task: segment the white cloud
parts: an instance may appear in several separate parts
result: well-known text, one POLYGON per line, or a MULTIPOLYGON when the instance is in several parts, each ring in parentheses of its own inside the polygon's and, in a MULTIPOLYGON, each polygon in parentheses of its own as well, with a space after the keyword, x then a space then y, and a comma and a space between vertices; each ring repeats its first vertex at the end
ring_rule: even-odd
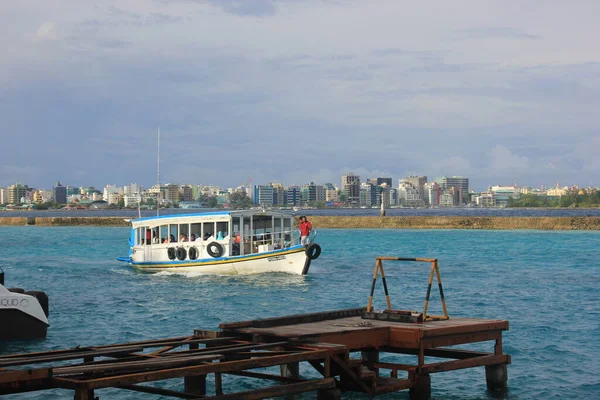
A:
POLYGON ((530 167, 528 158, 524 156, 519 156, 510 151, 509 149, 501 145, 496 145, 492 150, 490 154, 490 162, 488 168, 489 171, 502 172, 506 170, 509 170, 517 172, 521 170, 526 170, 530 167))
POLYGON ((40 25, 35 34, 35 39, 42 41, 48 40, 53 41, 58 39, 57 33, 56 26, 55 22, 50 21, 46 21, 40 25))
MULTIPOLYGON (((397 178, 407 173, 432 176, 463 175, 487 184, 490 177, 523 181, 549 170, 545 165, 559 166, 552 174, 564 173, 562 180, 592 179, 598 168, 598 158, 589 152, 600 144, 584 136, 600 124, 597 101, 600 96, 600 55, 593 40, 582 40, 600 35, 597 19, 600 3, 590 2, 576 6, 549 0, 544 7, 495 1, 465 0, 463 8, 450 3, 292 1, 108 0, 99 3, 74 0, 21 0, 3 5, 0 21, 6 29, 0 44, 9 50, 0 60, 0 98, 6 106, 0 112, 5 130, 13 133, 4 145, 17 147, 16 138, 24 137, 52 150, 47 152, 86 168, 86 157, 78 158, 81 135, 97 138, 93 149, 99 162, 113 153, 116 160, 131 158, 132 145, 116 145, 106 138, 139 137, 161 124, 173 139, 172 158, 185 160, 185 165, 166 164, 163 172, 173 180, 209 179, 232 187, 252 176, 257 180, 277 180, 286 183, 337 181, 350 169, 365 178, 381 175, 397 178), (217 157, 239 161, 236 166, 216 167, 217 157), (52 137, 62 137, 68 144, 58 147, 52 137), (560 152, 551 147, 566 136, 573 139, 560 142, 560 152)), ((105 162, 106 168, 89 170, 88 178, 98 174, 97 186, 121 176, 126 181, 153 179, 139 176, 149 169, 133 165, 125 171, 105 162)), ((153 147, 153 141, 132 141, 142 156, 153 147)), ((48 156, 41 155, 30 159, 42 171, 48 156)), ((18 165, 17 155, 5 154, 7 164, 18 165)), ((56 162, 57 176, 63 167, 66 181, 73 174, 56 162)))

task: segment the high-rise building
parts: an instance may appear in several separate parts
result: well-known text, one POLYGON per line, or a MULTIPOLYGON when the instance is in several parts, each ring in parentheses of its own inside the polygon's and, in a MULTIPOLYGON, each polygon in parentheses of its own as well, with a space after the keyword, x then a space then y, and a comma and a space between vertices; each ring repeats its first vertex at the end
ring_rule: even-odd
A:
POLYGON ((273 187, 269 185, 255 185, 253 192, 253 203, 260 205, 273 206, 273 187))
POLYGON ((329 202, 337 202, 339 201, 339 197, 338 192, 336 189, 327 189, 326 192, 326 201, 329 202))
POLYGON ((427 203, 431 206, 439 206, 441 197, 441 187, 437 182, 432 182, 424 185, 424 189, 426 194, 426 199, 427 203))
POLYGON ((302 188, 303 199, 308 203, 315 202, 326 202, 326 191, 325 186, 317 185, 313 182, 311 182, 302 188))
POLYGON ((360 184, 359 199, 359 204, 357 205, 370 207, 371 206, 376 205, 376 186, 369 182, 365 182, 360 184))
POLYGON ((64 185, 63 187, 59 181, 53 189, 53 198, 55 203, 65 205, 67 204, 67 189, 64 185))
POLYGON ((424 207, 425 203, 419 190, 417 186, 407 181, 403 180, 399 185, 398 190, 398 196, 401 204, 411 207, 424 207))
POLYGON ((283 184, 279 183, 270 183, 270 185, 273 189, 273 205, 284 206, 287 204, 287 195, 286 197, 287 192, 283 184))
POLYGON ((18 204, 23 202, 27 196, 27 192, 30 188, 26 185, 18 184, 13 184, 7 188, 8 194, 8 204, 18 204))
POLYGON ((287 190, 287 205, 290 206, 296 206, 300 205, 301 197, 301 188, 298 186, 289 186, 287 190))
POLYGON ((403 181, 407 182, 411 184, 417 189, 421 199, 427 202, 427 195, 426 195, 424 187, 428 180, 427 181, 427 176, 418 176, 412 175, 414 176, 410 176, 403 178, 403 181))
POLYGON ((341 181, 341 188, 344 195, 347 203, 353 205, 358 205, 360 198, 360 177, 351 173, 346 174, 348 175, 343 175, 341 181))
POLYGON ((194 200, 193 191, 193 185, 185 184, 187 185, 182 185, 180 189, 180 200, 183 202, 190 202, 194 200))
POLYGON ((166 196, 165 200, 168 202, 177 202, 180 200, 179 185, 175 184, 167 184, 166 187, 166 196))
POLYGON ((392 178, 387 178, 380 177, 376 178, 370 178, 368 179, 368 183, 370 183, 374 185, 375 186, 379 186, 383 184, 385 184, 390 187, 392 186, 392 178))
POLYGON ((454 205, 459 205, 468 202, 469 190, 469 179, 465 177, 457 176, 450 177, 440 177, 433 180, 441 186, 442 190, 446 190, 453 187, 456 189, 455 197, 459 200, 454 205))
POLYGON ((0 204, 4 204, 8 202, 8 193, 6 188, 0 188, 0 204))
POLYGON ((518 186, 493 186, 489 188, 488 192, 494 194, 494 206, 507 206, 510 199, 518 199, 520 196, 520 190, 518 186))

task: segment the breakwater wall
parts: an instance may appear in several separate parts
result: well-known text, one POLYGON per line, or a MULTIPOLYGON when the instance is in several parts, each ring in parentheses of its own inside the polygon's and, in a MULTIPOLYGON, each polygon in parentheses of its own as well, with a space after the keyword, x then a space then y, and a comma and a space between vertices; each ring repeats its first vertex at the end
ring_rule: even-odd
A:
MULTIPOLYGON (((600 217, 471 217, 449 216, 416 216, 404 217, 392 216, 388 217, 368 216, 310 216, 309 218, 316 229, 321 228, 330 228, 353 229, 361 228, 398 229, 479 229, 502 230, 530 229, 535 230, 600 230, 600 217)), ((50 226, 130 226, 125 217, 0 217, 0 226, 21 226, 25 225, 50 226)))

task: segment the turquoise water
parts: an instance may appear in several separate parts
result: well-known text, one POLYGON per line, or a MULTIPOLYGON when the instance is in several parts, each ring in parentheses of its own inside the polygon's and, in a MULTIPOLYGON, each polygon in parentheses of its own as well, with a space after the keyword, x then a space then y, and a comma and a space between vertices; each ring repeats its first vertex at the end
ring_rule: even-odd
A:
MULTIPOLYGON (((480 231, 464 230, 348 230, 320 229, 317 238, 323 249, 321 257, 313 263, 309 275, 202 276, 197 274, 139 273, 114 259, 127 254, 128 228, 74 227, 0 227, 0 264, 6 273, 6 286, 45 291, 50 295, 50 327, 46 341, 0 343, 0 354, 36 351, 188 335, 195 329, 217 329, 220 322, 365 306, 368 298, 375 257, 381 255, 408 257, 437 257, 439 261, 449 315, 510 320, 510 329, 504 336, 504 352, 510 354, 508 399, 531 399, 600 398, 600 294, 598 290, 600 279, 600 232, 480 231)), ((393 308, 422 310, 428 275, 427 264, 389 262, 385 265, 393 308)), ((484 368, 432 375, 432 396, 438 399, 491 399, 486 390, 484 368)), ((9 396, 5 399, 55 399, 72 398, 72 392, 58 390, 9 396)), ((161 397, 108 389, 95 392, 100 398, 123 399, 157 399, 161 397)), ((224 377, 225 388, 250 389, 256 383, 233 377, 224 377)), ((382 309, 385 304, 382 287, 377 286, 374 306, 382 309)), ((434 290, 429 312, 441 313, 439 298, 434 290)), ((492 342, 468 347, 492 351, 492 342)), ((379 398, 408 398, 407 391, 379 398)), ((180 388, 180 380, 165 383, 160 386, 180 388)), ((362 399, 364 395, 348 394, 343 398, 362 399)), ((311 368, 303 368, 302 373, 313 374, 311 368)), ((389 356, 387 360, 405 360, 389 356)), ((306 395, 299 398, 309 399, 315 396, 306 395)))

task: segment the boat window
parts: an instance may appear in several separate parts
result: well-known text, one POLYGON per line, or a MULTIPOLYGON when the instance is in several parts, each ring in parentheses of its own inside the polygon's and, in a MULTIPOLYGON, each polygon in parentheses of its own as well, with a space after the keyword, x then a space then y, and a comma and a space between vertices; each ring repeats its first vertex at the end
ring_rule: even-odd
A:
POLYGON ((189 241, 189 224, 180 224, 179 227, 179 241, 182 242, 189 241))
POLYGON ((177 242, 179 236, 178 229, 178 225, 176 224, 170 224, 169 227, 169 242, 177 242))
POLYGON ((282 247, 283 245, 282 241, 283 239, 282 231, 283 229, 283 219, 280 217, 274 217, 273 221, 274 225, 273 234, 273 245, 274 245, 276 249, 282 247))
POLYGON ((150 228, 149 227, 145 227, 143 228, 142 239, 142 244, 149 245, 152 243, 152 232, 150 228))
POLYGON ((241 254, 248 254, 252 253, 252 237, 251 224, 251 220, 249 216, 245 216, 244 218, 243 216, 243 226, 242 239, 241 239, 244 244, 243 247, 243 253, 241 254))
POLYGON ((201 226, 201 224, 199 223, 192 223, 190 229, 190 241, 192 241, 192 235, 197 239, 202 237, 201 226))
POLYGON ((240 232, 240 217, 233 217, 232 220, 232 233, 235 233, 233 234, 240 232))
POLYGON ((137 229, 136 245, 141 245, 145 244, 145 227, 141 227, 137 229))
POLYGON ((169 234, 168 225, 162 225, 160 228, 160 233, 161 243, 168 243, 169 241, 169 234))
POLYGON ((216 224, 217 234, 216 238, 220 240, 228 239, 229 237, 229 229, 228 222, 217 222, 216 224))
POLYGON ((284 243, 284 247, 286 247, 292 244, 293 239, 292 224, 292 218, 287 218, 287 217, 282 221, 284 222, 283 233, 284 243))
POLYGON ((204 223, 203 224, 203 240, 215 239, 215 234, 214 223, 212 222, 206 222, 204 223))
POLYGON ((157 244, 161 242, 160 237, 160 233, 159 229, 160 229, 157 225, 157 227, 152 228, 152 242, 153 244, 157 244))

